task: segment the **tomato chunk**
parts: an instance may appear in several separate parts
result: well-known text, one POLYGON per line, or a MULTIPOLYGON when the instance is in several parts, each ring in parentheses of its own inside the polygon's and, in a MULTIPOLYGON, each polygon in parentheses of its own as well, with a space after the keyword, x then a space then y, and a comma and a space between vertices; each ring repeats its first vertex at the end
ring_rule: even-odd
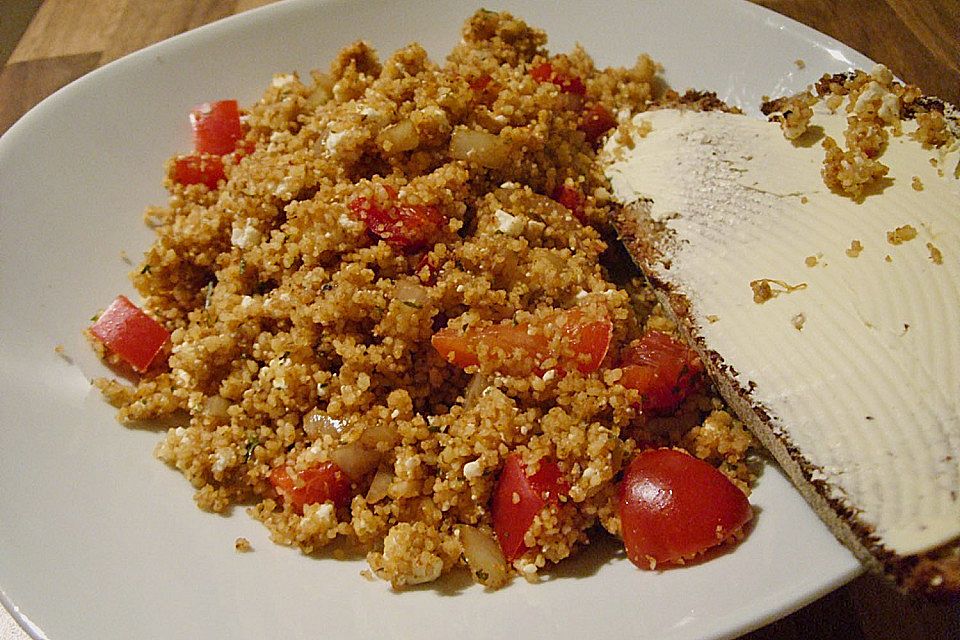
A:
POLYGON ((529 334, 530 325, 526 323, 515 324, 510 321, 478 329, 471 329, 461 332, 448 328, 441 329, 431 338, 431 343, 444 359, 463 368, 479 364, 479 353, 481 346, 490 349, 499 348, 510 354, 518 350, 523 354, 533 370, 538 369, 541 362, 551 356, 557 357, 563 370, 576 368, 583 373, 590 373, 599 367, 607 353, 612 335, 612 324, 609 319, 593 320, 587 319, 579 309, 559 312, 558 317, 565 320, 562 330, 562 341, 568 345, 573 353, 572 357, 559 354, 551 354, 549 342, 545 336, 529 334))
POLYGON ((753 511, 744 493, 722 473, 707 463, 677 449, 651 449, 642 452, 632 460, 625 473, 620 487, 619 500, 621 532, 628 558, 639 567, 652 569, 658 564, 676 563, 692 557, 728 540, 752 518, 753 511))
POLYGON ((284 500, 289 502, 296 513, 302 514, 304 505, 331 501, 338 507, 347 504, 352 496, 351 478, 335 463, 328 461, 316 465, 298 473, 288 466, 281 466, 273 469, 269 477, 269 481, 284 500))
POLYGON ((507 457, 495 487, 492 505, 493 527, 502 550, 508 562, 514 561, 525 553, 527 549, 524 538, 534 519, 547 504, 558 504, 561 496, 566 496, 569 490, 556 463, 546 459, 541 459, 537 473, 528 476, 519 455, 513 454, 507 457))
POLYGON ((602 105, 598 103, 594 105, 583 113, 582 119, 579 129, 584 132, 587 142, 595 147, 604 134, 605 134, 616 126, 616 120, 612 114, 602 105))
POLYGON ((440 208, 426 204, 408 205, 395 203, 396 193, 392 188, 385 188, 392 199, 386 204, 364 196, 358 197, 348 203, 348 207, 354 216, 365 224, 371 234, 386 241, 391 246, 401 251, 414 252, 428 245, 439 236, 447 220, 440 208))
POLYGON ((170 338, 169 332, 159 323, 144 312, 123 295, 119 295, 99 317, 90 328, 90 333, 139 373, 145 372, 170 338))
POLYGON ((551 63, 542 63, 530 69, 530 76, 538 82, 550 82, 556 85, 560 88, 561 92, 581 96, 586 95, 586 88, 582 80, 577 76, 555 71, 551 63))
POLYGON ((666 415, 674 412, 700 381, 703 367, 695 352, 684 344, 662 332, 651 331, 621 351, 621 366, 623 373, 620 382, 624 387, 636 389, 642 394, 642 409, 654 415, 666 415))
POLYGON ((495 101, 500 91, 500 87, 488 73, 468 80, 468 85, 473 93, 475 100, 481 104, 490 105, 495 101))
POLYGON ((218 155, 223 155, 232 152, 236 147, 237 141, 243 137, 243 129, 241 124, 238 104, 236 100, 222 100, 199 105, 191 111, 190 118, 194 136, 194 147, 196 152, 218 155))
POLYGON ((220 157, 213 155, 201 155, 197 153, 179 156, 174 161, 172 178, 176 183, 184 185, 203 184, 212 189, 216 189, 220 180, 225 179, 224 165, 220 157))
POLYGON ((568 209, 577 220, 584 224, 586 218, 584 207, 584 198, 580 191, 573 187, 563 184, 559 184, 551 195, 551 198, 568 209))

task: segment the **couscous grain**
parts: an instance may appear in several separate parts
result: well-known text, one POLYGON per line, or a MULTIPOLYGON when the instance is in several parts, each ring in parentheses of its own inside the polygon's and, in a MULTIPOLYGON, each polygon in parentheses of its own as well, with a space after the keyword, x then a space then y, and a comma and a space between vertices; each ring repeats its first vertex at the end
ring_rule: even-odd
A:
MULTIPOLYGON (((633 381, 646 365, 625 355, 642 336, 675 331, 644 284, 630 274, 616 277, 604 230, 612 203, 594 151, 608 129, 660 100, 658 66, 645 55, 628 69, 597 69, 583 49, 550 56, 544 33, 507 14, 480 11, 466 22, 461 43, 438 65, 415 43, 383 60, 363 41, 344 48, 327 72, 276 75, 259 101, 240 113, 241 134, 228 153, 175 157, 168 165, 169 203, 146 211, 157 238, 132 276, 146 312, 169 332, 169 341, 134 385, 107 379, 96 381, 123 421, 175 420, 155 454, 191 481, 199 508, 219 512, 241 504, 268 527, 273 541, 314 553, 339 538, 365 553, 372 571, 397 587, 432 581, 458 566, 468 566, 477 582, 498 588, 516 571, 528 578, 586 545, 599 525, 619 534, 618 486, 628 459, 643 447, 680 446, 713 464, 748 492, 750 436, 698 377, 697 363, 689 360, 656 404, 633 381), (524 487, 555 473, 547 489, 537 485, 530 525, 511 541, 496 521, 496 497, 512 464, 522 483, 504 501, 524 505, 524 487)), ((94 341, 108 363, 123 366, 116 354, 94 341)))

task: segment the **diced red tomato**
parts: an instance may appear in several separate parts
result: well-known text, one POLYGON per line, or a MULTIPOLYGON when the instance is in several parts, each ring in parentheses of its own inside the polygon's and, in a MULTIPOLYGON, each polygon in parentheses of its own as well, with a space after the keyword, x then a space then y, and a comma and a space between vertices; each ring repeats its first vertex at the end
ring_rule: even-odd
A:
POLYGON ((232 152, 236 147, 237 143, 243 136, 238 104, 236 100, 222 100, 203 104, 196 107, 191 111, 190 116, 194 137, 194 147, 196 152, 218 155, 223 155, 232 152))
POLYGON ((358 197, 348 203, 348 207, 355 217, 365 224, 370 233, 384 240, 398 250, 410 252, 416 251, 428 245, 439 236, 447 220, 440 207, 422 204, 412 205, 396 204, 396 190, 386 188, 393 201, 385 204, 364 196, 358 197))
POLYGON ((559 184, 551 195, 551 198, 571 211, 575 218, 583 224, 586 220, 584 208, 584 198, 580 191, 573 187, 563 184, 559 184))
MULTIPOLYGON (((435 349, 448 361, 461 367, 466 367, 479 364, 478 352, 482 344, 488 349, 499 348, 509 353, 520 350, 534 369, 544 360, 550 356, 548 340, 542 335, 529 335, 529 324, 506 322, 478 329, 469 329, 462 333, 445 327, 433 335, 431 342, 435 349)), ((568 370, 573 367, 584 373, 590 373, 599 367, 607 353, 612 335, 612 324, 609 319, 593 320, 587 319, 579 309, 573 309, 559 314, 565 321, 562 331, 564 340, 575 355, 571 358, 560 357, 560 368, 568 370), (585 353, 589 359, 579 359, 585 353)))
POLYGON ((468 84, 472 91, 478 92, 482 91, 489 85, 493 78, 488 74, 484 74, 468 81, 468 84))
POLYGON ((620 382, 624 387, 638 390, 642 396, 642 410, 655 415, 663 415, 673 413, 700 381, 703 367, 695 352, 684 344, 661 332, 651 330, 641 338, 625 348, 621 353, 621 368, 623 372, 620 382))
POLYGON ((601 104, 597 103, 588 109, 583 114, 582 119, 579 129, 584 132, 587 142, 595 147, 605 133, 616 127, 616 120, 612 114, 601 104))
POLYGON ((336 463, 327 461, 316 465, 298 473, 287 466, 281 466, 273 469, 269 477, 269 481, 284 500, 289 502, 296 513, 302 514, 304 505, 331 501, 336 506, 343 506, 352 499, 352 484, 350 478, 336 463))
POLYGON ((173 181, 181 185, 203 184, 212 189, 216 189, 220 180, 225 179, 224 165, 220 157, 213 155, 201 155, 197 153, 179 156, 175 159, 172 177, 173 181))
POLYGON ((169 332, 159 323, 145 313, 124 296, 120 294, 99 317, 90 328, 90 332, 109 349, 116 354, 139 373, 145 372, 170 338, 169 332))
POLYGON ((419 260, 415 269, 415 274, 419 275, 426 268, 426 284, 433 286, 436 282, 439 265, 435 264, 434 260, 429 252, 426 252, 419 260))
POLYGON ((547 504, 558 504, 561 496, 566 496, 569 488, 555 462, 545 459, 539 460, 539 469, 535 474, 528 476, 519 455, 513 454, 507 457, 495 487, 492 506, 493 527, 502 550, 509 563, 522 556, 527 549, 524 538, 534 519, 547 504))
POLYGON ((499 86, 488 73, 468 80, 468 84, 474 95, 474 99, 481 104, 490 105, 495 101, 500 90, 499 86))
POLYGON ((753 513, 746 495, 721 472, 707 463, 677 449, 651 449, 642 452, 632 460, 625 473, 620 487, 619 502, 622 535, 628 558, 640 568, 652 568, 657 564, 675 563, 692 557, 728 540, 752 518, 753 513))
POLYGON ((586 95, 586 88, 582 80, 577 76, 554 71, 552 64, 548 63, 541 63, 530 70, 531 77, 538 82, 550 82, 558 86, 562 92, 580 96, 586 95))

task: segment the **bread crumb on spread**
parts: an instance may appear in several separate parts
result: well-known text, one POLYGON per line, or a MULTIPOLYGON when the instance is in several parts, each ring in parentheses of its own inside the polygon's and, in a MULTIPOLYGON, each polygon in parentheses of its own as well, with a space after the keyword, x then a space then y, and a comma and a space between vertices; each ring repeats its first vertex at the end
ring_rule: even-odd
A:
MULTIPOLYGON (((821 142, 825 151, 822 174, 826 185, 835 192, 861 201, 868 195, 882 190, 889 170, 881 159, 890 135, 899 136, 903 134, 903 121, 907 118, 915 119, 918 128, 910 134, 926 148, 940 148, 955 138, 943 113, 943 103, 924 97, 917 87, 896 82, 891 71, 882 65, 876 65, 869 74, 860 70, 845 74, 825 75, 816 84, 816 94, 832 112, 837 112, 846 101, 847 127, 844 133, 843 147, 835 138, 828 136, 821 142)), ((914 179, 914 188, 919 190, 923 187, 914 179)))
POLYGON ((237 537, 234 542, 234 547, 237 552, 243 553, 252 551, 252 546, 248 539, 241 537, 237 537))
POLYGON ((919 176, 912 176, 911 187, 916 191, 923 191, 924 186, 919 176))
POLYGON ((762 112, 768 116, 769 120, 779 122, 785 138, 793 141, 801 137, 807 130, 813 114, 813 106, 818 99, 811 92, 805 91, 792 96, 778 99, 771 102, 765 102, 762 106, 762 112))
POLYGON ((930 260, 935 264, 939 265, 943 264, 943 256, 941 250, 929 241, 926 245, 928 249, 930 256, 930 260))
POLYGON ((750 286, 753 292, 753 301, 757 304, 761 304, 782 294, 789 293, 807 288, 807 283, 800 283, 796 285, 791 285, 781 280, 764 278, 756 280, 750 282, 750 286))
POLYGON ((863 249, 862 243, 858 239, 852 240, 849 248, 845 252, 848 257, 855 258, 859 256, 863 249))
POLYGON ((918 234, 917 230, 911 225, 908 224, 903 226, 899 227, 892 231, 887 231, 887 242, 892 245, 900 245, 916 238, 918 234))

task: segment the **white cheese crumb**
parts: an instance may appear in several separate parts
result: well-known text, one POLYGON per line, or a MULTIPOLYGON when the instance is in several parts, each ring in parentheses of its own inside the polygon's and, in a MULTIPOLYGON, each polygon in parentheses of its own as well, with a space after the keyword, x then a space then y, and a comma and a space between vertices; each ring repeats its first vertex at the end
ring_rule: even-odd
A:
POLYGON ((464 476, 468 479, 476 478, 482 476, 482 467, 478 459, 468 463, 464 465, 463 470, 464 472, 464 476))
POLYGON ((291 74, 279 74, 274 76, 272 80, 272 85, 277 88, 281 88, 295 81, 295 76, 291 74))
POLYGON ((261 234, 255 225, 255 220, 251 218, 247 218, 242 226, 233 225, 231 236, 231 244, 242 249, 247 249, 259 243, 261 239, 261 234))
POLYGON ((327 136, 325 142, 325 149, 331 154, 335 154, 338 147, 344 138, 349 134, 346 130, 341 132, 330 132, 327 136))
POLYGON ((216 474, 221 473, 229 466, 235 462, 236 458, 234 450, 228 447, 221 447, 216 450, 213 464, 211 467, 212 472, 216 474))
POLYGON ((866 86, 858 98, 854 106, 854 112, 858 114, 863 113, 874 100, 881 99, 886 94, 886 90, 881 85, 875 81, 871 81, 866 86))
POLYGON ((274 190, 274 195, 281 198, 286 197, 292 197, 295 193, 296 180, 291 176, 285 176, 274 190))
POLYGON ((870 74, 872 78, 884 84, 890 84, 893 80, 893 73, 885 65, 877 63, 872 69, 870 74))
POLYGON ((332 504, 328 502, 326 502, 320 506, 317 512, 318 516, 322 519, 326 519, 331 518, 334 514, 334 508, 332 504))
POLYGON ((495 217, 498 231, 512 237, 517 237, 523 232, 525 224, 523 220, 517 217, 512 215, 501 209, 495 211, 495 217))
POLYGON ((349 216, 345 212, 339 215, 338 221, 341 227, 348 230, 353 230, 360 226, 360 223, 349 216))
POLYGON ((899 97, 892 93, 887 93, 883 95, 881 105, 878 111, 878 115, 884 122, 891 123, 898 121, 900 117, 899 97))

